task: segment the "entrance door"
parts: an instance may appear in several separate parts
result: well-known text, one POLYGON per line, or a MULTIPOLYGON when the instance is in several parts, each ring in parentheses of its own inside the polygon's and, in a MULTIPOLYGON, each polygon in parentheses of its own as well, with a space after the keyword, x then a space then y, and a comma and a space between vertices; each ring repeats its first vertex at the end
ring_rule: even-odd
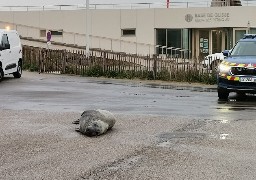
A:
POLYGON ((221 53, 224 49, 223 48, 223 34, 222 30, 212 30, 211 33, 211 54, 217 53, 221 53))
POLYGON ((226 37, 225 31, 226 30, 222 28, 220 29, 213 29, 215 30, 209 29, 195 29, 197 30, 193 31, 194 35, 193 37, 195 37, 193 40, 193 56, 195 55, 200 59, 198 60, 203 60, 205 56, 210 55, 208 54, 221 53, 224 49, 225 51, 225 44, 226 40, 225 35, 226 37))

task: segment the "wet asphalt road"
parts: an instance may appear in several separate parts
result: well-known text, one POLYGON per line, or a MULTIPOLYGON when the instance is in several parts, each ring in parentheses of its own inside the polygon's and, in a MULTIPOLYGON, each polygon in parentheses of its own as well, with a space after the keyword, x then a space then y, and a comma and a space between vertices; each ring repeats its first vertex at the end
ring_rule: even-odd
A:
POLYGON ((0 138, 0 179, 137 179, 256 179, 256 147, 255 134, 256 96, 249 96, 245 99, 232 94, 227 102, 218 101, 215 86, 208 86, 160 82, 119 80, 33 73, 24 72, 22 79, 15 79, 10 76, 6 77, 0 84, 0 127, 1 131, 0 138), (73 130, 77 127, 71 123, 86 109, 105 109, 111 111, 117 116, 118 120, 112 131, 102 136, 95 138, 84 137, 73 130))

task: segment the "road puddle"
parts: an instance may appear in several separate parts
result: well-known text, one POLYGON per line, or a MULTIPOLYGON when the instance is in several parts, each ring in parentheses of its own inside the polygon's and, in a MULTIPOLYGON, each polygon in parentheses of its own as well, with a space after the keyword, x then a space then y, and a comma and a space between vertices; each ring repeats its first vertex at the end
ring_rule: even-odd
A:
POLYGON ((212 122, 215 123, 227 124, 231 123, 231 120, 229 119, 222 118, 218 119, 204 119, 205 122, 210 123, 212 122))
POLYGON ((206 136, 206 134, 204 133, 196 133, 190 132, 192 133, 188 132, 174 132, 172 133, 164 133, 159 135, 158 137, 163 140, 177 139, 186 138, 205 138, 206 136))
POLYGON ((99 81, 90 81, 87 83, 93 83, 111 85, 120 85, 132 87, 139 87, 156 88, 164 89, 181 90, 179 91, 188 90, 194 92, 217 92, 216 88, 206 87, 197 87, 193 86, 175 85, 157 84, 153 83, 145 83, 147 84, 142 83, 124 82, 117 82, 106 80, 107 81, 101 80, 99 81))
POLYGON ((227 133, 222 133, 220 134, 210 134, 208 137, 211 139, 215 139, 224 140, 231 139, 231 135, 227 133))
POLYGON ((224 104, 222 103, 218 103, 219 106, 215 108, 220 112, 223 113, 233 111, 255 111, 256 109, 256 104, 252 103, 254 104, 248 103, 228 103, 228 102, 224 104))
POLYGON ((159 142, 157 143, 157 147, 169 148, 174 146, 178 143, 177 142, 180 144, 194 142, 199 142, 203 140, 211 139, 226 140, 231 139, 231 138, 230 134, 225 133, 217 134, 196 133, 190 132, 192 133, 180 133, 175 132, 171 133, 164 133, 157 136, 159 138, 159 142))
POLYGON ((201 140, 205 139, 207 135, 204 133, 185 132, 184 132, 172 132, 168 133, 164 133, 157 135, 157 137, 159 140, 158 144, 157 142, 157 147, 173 147, 177 141, 192 141, 201 140))
POLYGON ((238 95, 235 93, 231 93, 229 99, 226 101, 222 101, 220 100, 218 101, 216 109, 221 113, 231 112, 238 111, 255 111, 256 109, 256 97, 255 95, 251 95, 249 94, 245 96, 238 95))

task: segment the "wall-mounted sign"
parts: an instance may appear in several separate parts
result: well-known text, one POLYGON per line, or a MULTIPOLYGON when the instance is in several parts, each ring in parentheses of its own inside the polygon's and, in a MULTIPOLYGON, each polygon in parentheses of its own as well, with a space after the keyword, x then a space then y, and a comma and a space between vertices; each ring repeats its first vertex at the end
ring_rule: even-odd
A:
POLYGON ((225 22, 230 21, 230 13, 222 12, 218 13, 202 13, 188 14, 185 16, 185 20, 188 22, 190 22, 194 20, 194 22, 200 23, 203 22, 225 22))
POLYGON ((191 22, 193 19, 193 15, 189 14, 188 13, 185 17, 185 19, 187 22, 191 22))

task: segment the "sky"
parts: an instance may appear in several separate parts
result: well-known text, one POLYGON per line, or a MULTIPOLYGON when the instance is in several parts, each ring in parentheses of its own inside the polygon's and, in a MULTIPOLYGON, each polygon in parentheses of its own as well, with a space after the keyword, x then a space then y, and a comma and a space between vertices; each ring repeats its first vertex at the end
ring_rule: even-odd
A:
MULTIPOLYGON (((86 4, 86 0, 0 0, 0 6, 36 6, 55 5, 81 5, 86 4)), ((91 5, 92 4, 123 4, 142 3, 148 3, 165 4, 166 0, 89 0, 91 5)), ((209 2, 212 0, 170 0, 170 2, 179 2, 177 3, 184 2, 201 2, 207 3, 205 2, 209 2)), ((249 4, 253 2, 256 3, 256 0, 241 0, 243 4, 248 2, 249 4)))

